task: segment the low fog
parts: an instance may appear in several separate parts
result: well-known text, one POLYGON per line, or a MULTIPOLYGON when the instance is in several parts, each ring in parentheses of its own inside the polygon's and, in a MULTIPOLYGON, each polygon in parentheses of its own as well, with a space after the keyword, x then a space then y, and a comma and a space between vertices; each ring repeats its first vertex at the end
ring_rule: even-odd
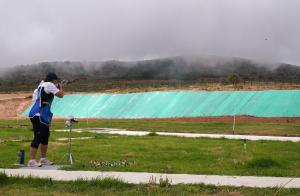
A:
POLYGON ((298 23, 299 16, 300 0, 228 0, 224 1, 214 0, 92 0, 28 0, 24 1, 14 0, 0 0, 0 68, 20 65, 33 64, 48 61, 103 61, 110 60, 131 61, 180 56, 190 56, 213 55, 227 57, 237 57, 255 60, 262 62, 282 62, 300 65, 300 27, 298 23))

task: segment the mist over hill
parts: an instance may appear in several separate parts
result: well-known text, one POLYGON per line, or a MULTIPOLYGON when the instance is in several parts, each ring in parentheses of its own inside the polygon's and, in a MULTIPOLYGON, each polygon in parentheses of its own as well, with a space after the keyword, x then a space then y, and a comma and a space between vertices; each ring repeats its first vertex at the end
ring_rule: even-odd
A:
POLYGON ((99 81, 116 80, 122 81, 135 80, 173 80, 188 81, 211 82, 224 83, 230 75, 234 74, 238 76, 240 81, 281 82, 300 83, 300 67, 293 65, 281 63, 266 63, 258 62, 246 59, 236 58, 228 58, 216 56, 207 56, 205 57, 174 57, 159 59, 136 61, 117 61, 117 60, 98 62, 75 62, 71 61, 55 62, 42 62, 37 64, 27 65, 20 65, 5 71, 0 78, 0 85, 35 85, 44 78, 48 72, 54 72, 58 74, 60 78, 70 80, 83 78, 91 83, 99 81))

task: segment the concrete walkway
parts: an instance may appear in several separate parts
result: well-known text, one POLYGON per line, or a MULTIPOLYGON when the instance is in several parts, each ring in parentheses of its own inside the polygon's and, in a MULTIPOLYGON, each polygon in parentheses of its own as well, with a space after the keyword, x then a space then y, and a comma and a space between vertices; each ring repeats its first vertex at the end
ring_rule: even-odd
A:
POLYGON ((244 176, 229 176, 207 175, 174 174, 149 173, 137 172, 108 172, 86 171, 70 171, 58 170, 36 169, 0 169, 0 172, 4 172, 10 176, 22 176, 27 177, 29 176, 43 178, 52 178, 53 180, 57 180, 70 181, 78 179, 83 179, 88 180, 98 178, 106 178, 106 177, 119 179, 125 182, 136 184, 145 183, 159 183, 159 180, 168 178, 173 185, 178 184, 197 184, 201 183, 209 185, 226 186, 234 186, 238 187, 242 186, 249 187, 258 187, 262 188, 271 187, 280 187, 282 186, 286 188, 300 188, 300 178, 280 177, 266 177, 244 176))
MULTIPOLYGON (((256 141, 260 140, 275 141, 283 141, 300 142, 300 137, 293 137, 273 136, 267 136, 247 135, 240 135, 220 134, 207 134, 189 133, 185 133, 165 132, 154 132, 158 135, 167 136, 190 137, 188 138, 218 138, 235 139, 256 141)), ((104 128, 100 129, 75 129, 71 131, 76 132, 85 132, 98 133, 115 134, 124 135, 139 136, 143 136, 147 135, 152 132, 142 131, 130 131, 123 129, 115 129, 104 128)), ((57 131, 63 131, 65 132, 69 130, 54 130, 57 131)))

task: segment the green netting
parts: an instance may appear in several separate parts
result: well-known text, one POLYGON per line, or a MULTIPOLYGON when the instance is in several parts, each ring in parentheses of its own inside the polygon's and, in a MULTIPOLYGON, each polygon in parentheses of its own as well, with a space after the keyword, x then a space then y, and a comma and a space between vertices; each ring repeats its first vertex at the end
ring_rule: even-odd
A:
MULTIPOLYGON (((55 98, 52 107, 52 111, 56 117, 66 117, 69 115, 73 115, 79 118, 159 118, 182 117, 226 116, 241 115, 246 115, 260 117, 300 117, 300 91, 296 90, 272 90, 270 91, 255 91, 199 92, 156 92, 142 93, 120 94, 82 94, 66 95, 63 99, 55 98)), ((31 106, 21 114, 27 116, 31 106)))

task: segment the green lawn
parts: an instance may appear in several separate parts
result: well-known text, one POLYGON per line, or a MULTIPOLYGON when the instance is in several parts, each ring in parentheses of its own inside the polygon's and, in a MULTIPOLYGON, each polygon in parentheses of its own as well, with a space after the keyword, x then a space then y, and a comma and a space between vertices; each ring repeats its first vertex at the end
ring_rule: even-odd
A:
MULTIPOLYGON (((88 136, 96 138, 94 139, 73 141, 73 148, 76 161, 76 164, 67 169, 84 170, 99 170, 132 171, 158 172, 233 175, 286 176, 300 176, 300 143, 284 142, 248 141, 246 150, 243 145, 245 144, 240 140, 169 137, 165 136, 129 136, 111 135, 91 133, 73 133, 72 137, 82 137, 88 136), (124 161, 125 159, 131 166, 119 166, 115 167, 101 166, 95 166, 91 161, 108 163, 124 161)), ((124 128, 132 130, 173 131, 181 131, 181 130, 207 133, 209 129, 217 132, 224 133, 226 129, 231 124, 223 123, 207 123, 163 121, 94 121, 84 122, 75 125, 75 128, 87 127, 103 127, 124 128)), ((17 162, 17 152, 21 149, 25 148, 28 161, 29 144, 32 139, 32 133, 29 121, 0 120, 0 167, 15 167, 13 164, 17 162), (10 140, 23 140, 18 142, 10 140)), ((50 137, 49 154, 49 158, 57 162, 61 160, 66 151, 66 141, 57 141, 56 138, 67 137, 68 133, 62 132, 52 132, 50 137)), ((274 127, 271 132, 283 130, 291 130, 296 133, 298 124, 294 123, 267 123, 259 126, 260 130, 267 130, 267 127, 274 127)), ((60 120, 56 120, 51 129, 64 128, 64 121, 60 120)), ((252 130, 248 127, 254 127, 258 124, 244 123, 244 130, 252 130)))
MULTIPOLYGON (((117 135, 95 134, 97 139, 81 140, 73 140, 73 152, 77 163, 65 169, 74 170, 92 170, 115 171, 130 171, 151 172, 174 173, 209 174, 232 175, 284 176, 300 176, 300 143, 286 142, 282 142, 248 141, 246 150, 243 141, 238 140, 216 139, 169 137, 165 136, 123 136, 117 135), (116 166, 96 165, 90 162, 106 162, 111 163, 125 161, 130 165, 122 166, 116 166)), ((17 160, 16 154, 20 149, 24 149, 27 153, 26 159, 28 160, 29 145, 30 140, 21 142, 14 142, 8 141, 0 143, 0 167, 5 168, 13 167, 17 160)), ((61 160, 67 149, 66 141, 53 141, 53 139, 61 136, 61 133, 53 132, 49 147, 49 158, 57 162, 61 160)), ((82 135, 77 132, 76 137, 82 135)))
MULTIPOLYGON (((281 176, 291 176, 300 177, 300 143, 285 142, 249 141, 245 150, 243 141, 238 140, 172 137, 151 135, 147 136, 128 136, 86 133, 73 133, 73 137, 91 136, 95 139, 73 141, 73 152, 76 160, 75 164, 64 168, 70 170, 124 171, 175 173, 234 175, 281 176), (107 166, 107 163, 119 163, 125 161, 128 165, 115 165, 107 166), (94 163, 105 163, 103 165, 94 163)), ((150 184, 142 185, 133 185, 113 180, 101 180, 89 182, 78 181, 74 182, 60 182, 36 179, 8 178, 0 174, 0 195, 14 195, 18 194, 27 195, 59 195, 63 194, 70 195, 76 194, 85 195, 273 195, 277 189, 272 189, 221 187, 198 185, 180 185, 165 187, 150 184)), ((101 127, 121 128, 131 130, 167 131, 182 132, 211 133, 227 133, 231 127, 230 123, 177 122, 171 121, 127 121, 91 120, 78 123, 74 128, 101 127)), ((17 154, 20 149, 26 149, 26 162, 28 158, 29 146, 32 136, 30 121, 0 120, 0 168, 16 168, 17 154), (12 140, 23 140, 17 142, 12 140)), ((242 123, 237 125, 237 133, 251 133, 260 135, 298 135, 300 123, 242 123)), ((60 162, 67 150, 67 141, 56 141, 56 138, 67 137, 67 133, 61 132, 52 132, 49 145, 49 159, 53 160, 58 163, 66 164, 65 160, 60 162)), ((299 195, 300 189, 282 189, 279 195, 299 195)), ((64 129, 64 120, 55 120, 52 129, 64 129)))
MULTIPOLYGON (((174 132, 180 132, 203 133, 215 133, 232 134, 232 123, 228 122, 191 122, 179 121, 163 120, 159 121, 141 120, 91 120, 83 119, 77 124, 75 124, 74 128, 116 128, 132 130, 150 131, 159 132, 157 131, 174 132)), ((287 123, 265 122, 241 122, 237 121, 235 128, 235 134, 242 134, 265 135, 292 136, 300 136, 300 123, 286 122, 287 123)), ((4 129, 18 128, 26 126, 29 128, 31 127, 29 120, 0 120, 0 131, 4 129)), ((51 129, 60 129, 64 128, 64 124, 65 120, 54 120, 53 124, 51 129)), ((15 134, 12 132, 13 136, 15 134)))
POLYGON ((148 184, 133 185, 122 182, 118 180, 111 179, 107 179, 87 181, 80 180, 68 182, 60 181, 53 181, 49 179, 41 179, 12 177, 8 178, 6 175, 0 174, 0 195, 109 195, 131 195, 129 196, 138 195, 171 195, 169 196, 178 195, 256 195, 273 195, 278 192, 278 195, 299 195, 300 189, 288 189, 268 188, 254 188, 218 186, 209 186, 200 184, 196 185, 178 185, 166 186, 167 184, 162 183, 158 185, 148 184))
MULTIPOLYGON (((80 123, 79 127, 95 127, 118 128, 132 130, 152 131, 156 132, 160 131, 167 132, 179 132, 202 133, 215 133, 232 134, 232 123, 224 122, 191 122, 169 121, 123 121, 89 121, 88 124, 84 121, 80 123)), ((300 123, 272 123, 250 122, 237 122, 235 128, 235 134, 271 135, 292 136, 300 136, 300 123)))

